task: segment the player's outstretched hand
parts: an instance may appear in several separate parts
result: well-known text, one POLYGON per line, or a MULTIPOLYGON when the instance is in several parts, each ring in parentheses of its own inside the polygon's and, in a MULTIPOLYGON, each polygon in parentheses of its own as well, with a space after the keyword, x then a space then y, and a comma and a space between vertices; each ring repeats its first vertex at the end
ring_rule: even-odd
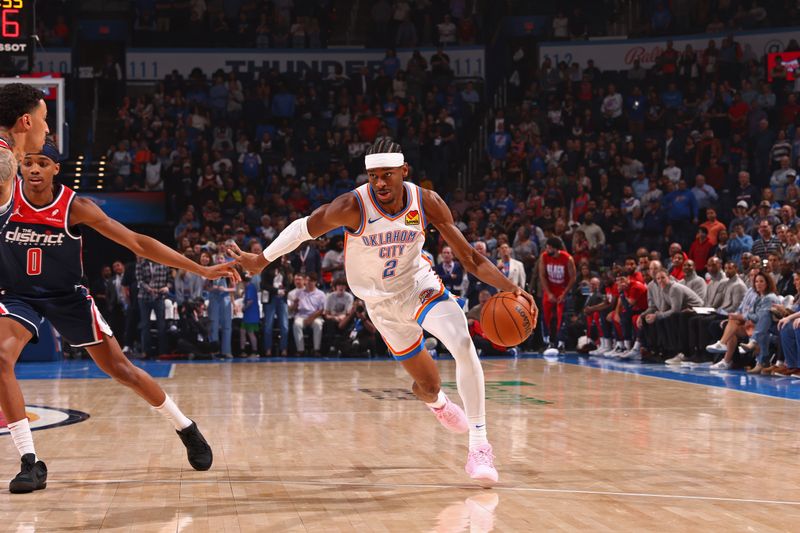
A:
POLYGON ((536 325, 538 318, 538 308, 532 295, 522 289, 517 287, 513 292, 516 297, 521 296, 527 300, 530 306, 530 310, 533 318, 533 324, 536 325))
POLYGON ((227 251, 228 255, 234 259, 236 263, 240 264, 246 271, 252 274, 260 273, 269 263, 262 254, 255 254, 243 251, 234 243, 229 246, 227 251))
POLYGON ((241 276, 236 266, 237 262, 231 262, 229 263, 224 263, 211 266, 205 268, 204 277, 210 280, 214 280, 223 277, 229 278, 233 283, 237 283, 241 281, 241 276))

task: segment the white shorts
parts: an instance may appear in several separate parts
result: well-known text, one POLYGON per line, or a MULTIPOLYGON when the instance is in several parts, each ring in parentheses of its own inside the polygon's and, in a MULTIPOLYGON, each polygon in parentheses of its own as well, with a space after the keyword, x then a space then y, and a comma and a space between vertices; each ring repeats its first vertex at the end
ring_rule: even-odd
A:
POLYGON ((386 343, 394 358, 399 361, 411 358, 420 352, 423 347, 423 335, 422 324, 427 314, 433 306, 440 302, 454 297, 446 290, 439 277, 432 271, 417 279, 412 289, 391 298, 372 303, 366 302, 366 308, 369 316, 386 343))

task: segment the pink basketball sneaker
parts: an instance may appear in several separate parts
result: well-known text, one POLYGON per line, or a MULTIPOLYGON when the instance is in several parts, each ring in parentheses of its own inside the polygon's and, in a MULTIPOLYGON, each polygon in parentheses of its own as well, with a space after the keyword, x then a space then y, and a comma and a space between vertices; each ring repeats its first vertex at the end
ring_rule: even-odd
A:
POLYGON ((430 408, 436 417, 443 426, 450 431, 456 433, 464 433, 469 430, 467 417, 462 408, 447 398, 446 403, 442 408, 430 408))
POLYGON ((498 473, 493 464, 494 456, 492 452, 492 446, 488 443, 472 448, 469 452, 465 470, 472 479, 478 481, 483 487, 489 487, 497 483, 499 478, 498 473))

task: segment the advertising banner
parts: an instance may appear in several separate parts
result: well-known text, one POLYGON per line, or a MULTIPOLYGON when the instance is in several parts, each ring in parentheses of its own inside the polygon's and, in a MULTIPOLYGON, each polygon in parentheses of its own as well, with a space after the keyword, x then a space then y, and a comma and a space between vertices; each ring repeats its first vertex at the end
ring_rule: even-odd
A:
POLYGON ((110 217, 124 224, 163 224, 165 220, 165 192, 126 192, 114 193, 102 192, 100 193, 80 193, 80 197, 85 197, 93 201, 110 217))
POLYGON ((793 81, 800 75, 800 51, 791 52, 771 53, 767 55, 767 74, 769 83, 773 81, 772 71, 776 64, 776 58, 780 57, 783 64, 787 71, 786 79, 793 81))
MULTIPOLYGON (((262 72, 275 68, 284 73, 301 73, 308 70, 320 72, 324 77, 332 73, 337 65, 341 66, 346 74, 356 72, 365 65, 374 71, 380 66, 385 54, 384 49, 294 49, 284 50, 266 49, 262 50, 242 49, 128 49, 126 59, 127 79, 131 81, 160 80, 175 69, 185 77, 196 67, 208 74, 217 70, 245 72, 257 75, 262 72)), ((457 77, 483 77, 485 70, 485 52, 482 46, 446 48, 445 52, 450 58, 450 65, 457 77)), ((414 50, 402 49, 396 53, 404 69, 414 50)), ((419 48, 421 53, 428 62, 437 49, 419 48)))
POLYGON ((58 73, 63 75, 70 74, 72 69, 72 51, 67 48, 60 49, 58 48, 50 48, 46 51, 36 51, 34 55, 33 72, 38 73, 58 73))
MULTIPOLYGON (((562 61, 568 64, 576 62, 583 68, 591 58, 596 67, 602 70, 614 70, 623 71, 631 68, 635 60, 639 60, 643 68, 649 68, 653 66, 657 58, 665 48, 668 37, 644 39, 622 39, 587 41, 565 41, 541 43, 539 47, 540 63, 549 57, 554 65, 562 61)), ((797 28, 753 32, 734 32, 735 39, 743 49, 749 45, 757 57, 784 50, 791 39, 798 39, 800 34, 797 28)), ((710 40, 714 40, 718 49, 722 41, 730 33, 722 33, 672 37, 674 48, 681 53, 689 43, 699 55, 704 51, 710 40)))

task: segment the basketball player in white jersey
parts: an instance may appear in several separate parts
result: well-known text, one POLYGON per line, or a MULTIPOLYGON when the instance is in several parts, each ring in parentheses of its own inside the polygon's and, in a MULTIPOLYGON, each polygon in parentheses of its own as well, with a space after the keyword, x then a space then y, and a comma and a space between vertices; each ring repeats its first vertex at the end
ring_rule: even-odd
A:
POLYGON ((229 253, 248 271, 256 273, 305 242, 340 227, 345 229, 345 271, 352 292, 365 302, 369 315, 393 354, 415 381, 412 388, 416 396, 427 404, 445 428, 458 433, 469 432, 469 451, 465 471, 485 487, 498 481, 498 477, 486 431, 484 378, 482 368, 470 336, 464 312, 444 286, 423 254, 426 226, 430 223, 436 227, 466 270, 488 284, 527 298, 535 320, 538 311, 532 296, 515 285, 493 264, 474 250, 455 225, 449 207, 438 194, 404 181, 409 171, 399 145, 389 140, 380 140, 370 147, 365 159, 369 182, 317 209, 311 215, 292 222, 261 254, 244 253, 235 246, 229 253), (441 389, 438 368, 423 345, 423 329, 437 337, 448 349, 456 361, 457 385, 467 413, 449 400, 441 389))

